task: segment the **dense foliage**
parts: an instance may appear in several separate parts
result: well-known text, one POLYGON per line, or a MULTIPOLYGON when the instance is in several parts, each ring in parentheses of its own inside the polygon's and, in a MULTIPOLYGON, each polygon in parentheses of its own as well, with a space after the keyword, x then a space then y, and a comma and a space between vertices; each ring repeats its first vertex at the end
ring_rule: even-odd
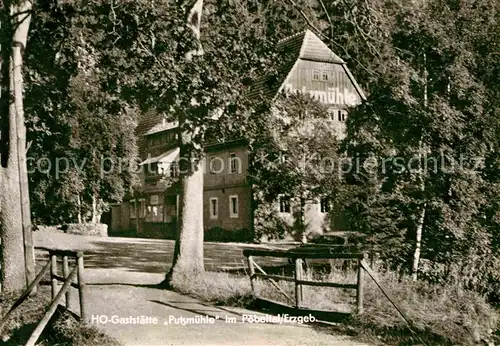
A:
MULTIPOLYGON (((184 114, 186 130, 201 129, 194 134, 192 153, 198 155, 207 130, 219 134, 219 140, 238 134, 256 134, 269 129, 264 115, 271 107, 264 101, 246 100, 245 91, 261 74, 273 75, 281 58, 274 49, 276 41, 312 24, 334 51, 349 62, 349 67, 369 96, 365 103, 350 112, 347 136, 342 150, 361 166, 345 176, 345 184, 323 177, 292 173, 294 167, 283 165, 269 168, 267 178, 281 179, 289 192, 329 195, 348 218, 347 229, 372 234, 387 265, 410 271, 415 251, 417 234, 422 233, 421 259, 418 265, 420 277, 433 281, 455 281, 485 293, 499 292, 500 273, 499 124, 499 5, 493 0, 462 1, 444 0, 402 2, 393 0, 313 2, 303 1, 207 1, 202 28, 203 56, 187 61, 183 55, 193 47, 193 34, 185 26, 186 14, 193 1, 178 3, 166 1, 113 1, 37 2, 26 56, 26 106, 31 147, 28 155, 36 159, 48 157, 54 168, 57 157, 66 157, 77 162, 90 162, 83 171, 70 170, 57 178, 55 171, 31 174, 33 215, 46 223, 68 221, 89 211, 91 215, 104 210, 106 202, 119 201, 134 183, 131 172, 102 176, 96 159, 104 155, 131 160, 136 154, 133 132, 140 113, 153 108, 171 118, 184 114)), ((297 150, 301 147, 277 140, 264 142, 257 150, 283 151, 276 142, 297 150)), ((319 152, 332 149, 332 142, 318 141, 318 146, 307 150, 319 152)), ((270 194, 282 193, 271 186, 262 186, 270 194)))
POLYGON ((455 281, 492 295, 499 290, 498 221, 496 208, 498 197, 498 115, 498 87, 490 82, 498 79, 499 58, 494 52, 498 46, 498 25, 499 7, 493 1, 441 1, 400 3, 391 1, 374 1, 360 3, 346 12, 347 20, 339 25, 348 27, 345 32, 352 32, 362 47, 347 44, 347 48, 364 66, 353 66, 369 94, 368 100, 350 114, 345 149, 352 158, 360 158, 360 173, 347 176, 351 188, 347 193, 343 207, 349 215, 350 229, 375 234, 382 255, 391 265, 409 270, 415 248, 416 231, 422 227, 422 259, 418 268, 422 278, 444 282, 455 281))
MULTIPOLYGON (((334 212, 342 212, 346 230, 368 233, 386 265, 410 274, 414 265, 420 278, 435 282, 454 282, 490 295, 491 300, 498 299, 500 277, 498 188, 499 157, 499 89, 496 82, 499 78, 499 7, 497 2, 486 0, 457 2, 453 1, 400 2, 391 0, 339 1, 320 3, 298 20, 308 20, 321 31, 316 31, 335 52, 348 61, 351 70, 368 95, 367 101, 350 111, 346 138, 340 152, 349 157, 354 165, 343 178, 343 185, 325 181, 324 188, 336 204, 334 212)), ((294 191, 294 182, 307 183, 305 177, 296 180, 296 167, 281 165, 272 176, 280 180, 273 185, 262 178, 259 186, 267 193, 282 186, 280 193, 294 191)), ((273 237, 283 236, 287 228, 268 212, 261 212, 259 227, 268 230, 274 227, 273 237)), ((331 143, 326 141, 316 151, 326 150, 331 143)), ((277 156, 282 149, 275 147, 273 152, 277 156)))
POLYGON ((327 108, 309 95, 297 94, 290 94, 276 98, 270 112, 261 115, 265 120, 265 127, 259 129, 258 133, 252 134, 252 163, 249 173, 254 189, 254 200, 256 211, 255 229, 257 237, 265 234, 270 238, 280 238, 291 232, 298 240, 309 232, 305 216, 307 207, 312 204, 316 204, 320 199, 330 195, 333 190, 338 190, 341 177, 337 165, 339 158, 338 152, 339 148, 338 129, 332 121, 328 121, 329 116, 327 108), (295 222, 291 224, 284 221, 277 213, 275 202, 280 199, 286 199, 290 203, 295 222))
POLYGON ((272 2, 205 1, 201 32, 204 54, 187 62, 183 54, 196 47, 193 35, 185 24, 187 10, 193 5, 193 0, 182 3, 139 1, 91 1, 58 3, 50 1, 37 2, 26 54, 26 110, 28 121, 28 138, 31 142, 29 154, 32 208, 35 219, 41 223, 97 221, 109 202, 119 202, 134 185, 137 150, 134 132, 141 113, 154 109, 174 121, 180 113, 186 114, 186 130, 198 128, 191 149, 195 157, 203 142, 206 129, 218 134, 216 140, 222 140, 235 131, 244 131, 247 123, 249 102, 242 96, 246 88, 263 73, 272 73, 276 55, 274 51, 277 35, 289 34, 305 24, 294 24, 287 18, 294 8, 289 6, 287 14, 282 13, 285 9, 272 2), (219 115, 219 122, 213 119, 214 113, 219 115))

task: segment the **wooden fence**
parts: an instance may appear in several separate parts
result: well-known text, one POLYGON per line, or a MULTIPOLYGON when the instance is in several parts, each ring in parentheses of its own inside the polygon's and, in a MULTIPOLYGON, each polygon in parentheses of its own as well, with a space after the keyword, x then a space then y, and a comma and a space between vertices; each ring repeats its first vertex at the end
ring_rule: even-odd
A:
POLYGON ((244 255, 247 259, 252 290, 255 292, 255 279, 260 278, 269 280, 289 301, 293 301, 277 284, 275 280, 294 282, 295 286, 295 299, 294 304, 296 308, 302 308, 303 294, 302 286, 317 286, 356 290, 356 299, 357 313, 362 315, 363 311, 364 269, 362 263, 366 255, 362 253, 331 253, 307 252, 297 252, 282 250, 264 250, 248 249, 243 251, 244 255), (303 275, 303 263, 305 259, 335 259, 352 260, 358 263, 356 284, 337 283, 333 282, 315 281, 304 280, 303 275), (279 275, 269 275, 254 261, 254 257, 272 257, 293 259, 295 266, 294 277, 279 275), (261 272, 257 274, 256 269, 261 272))
POLYGON ((49 252, 49 260, 34 280, 12 306, 4 317, 0 321, 0 331, 5 323, 15 310, 16 308, 20 306, 33 291, 46 274, 50 271, 51 289, 51 294, 52 300, 48 309, 36 327, 25 346, 33 346, 57 309, 64 296, 65 298, 65 306, 68 311, 72 308, 72 293, 70 289, 72 287, 77 288, 79 297, 80 317, 82 321, 85 321, 86 315, 86 309, 84 301, 85 296, 84 267, 84 256, 82 252, 66 250, 59 250, 44 248, 36 248, 40 250, 44 250, 49 252), (62 269, 62 275, 58 275, 58 257, 61 257, 62 269), (70 271, 70 259, 75 259, 75 265, 70 271), (59 281, 63 283, 59 291, 59 281))

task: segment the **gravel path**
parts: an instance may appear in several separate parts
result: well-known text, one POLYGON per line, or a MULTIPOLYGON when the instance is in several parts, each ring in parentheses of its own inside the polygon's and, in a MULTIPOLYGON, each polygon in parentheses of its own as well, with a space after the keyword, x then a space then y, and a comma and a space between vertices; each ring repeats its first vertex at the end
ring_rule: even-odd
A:
POLYGON ((305 345, 316 345, 361 346, 366 344, 358 343, 345 336, 333 335, 309 325, 297 324, 250 323, 249 318, 260 316, 265 319, 266 315, 253 311, 237 308, 212 306, 175 292, 148 287, 149 283, 152 287, 164 275, 156 274, 146 274, 141 277, 121 270, 95 270, 89 270, 89 281, 95 283, 88 286, 89 321, 126 345, 305 345), (142 316, 157 320, 157 324, 142 325, 138 324, 116 324, 109 322, 105 324, 99 323, 99 319, 111 321, 115 315, 114 319, 142 316), (124 281, 125 285, 111 284, 97 284, 98 283, 124 281), (198 315, 198 324, 188 324, 194 321, 198 315), (213 324, 206 317, 214 318, 213 324))
MULTIPOLYGON (((148 240, 124 238, 99 238, 37 232, 35 238, 35 245, 54 248, 67 248, 86 251, 86 270, 85 275, 87 283, 86 300, 89 322, 126 345, 324 345, 362 346, 367 344, 358 343, 346 336, 335 335, 318 326, 295 323, 250 323, 249 319, 259 316, 265 319, 267 315, 246 309, 213 306, 175 292, 156 288, 155 285, 162 281, 173 249, 173 242, 161 240, 148 240), (141 318, 150 324, 133 324, 132 318, 139 322, 141 318)), ((211 260, 207 266, 226 265, 242 266, 238 261, 241 257, 242 246, 238 244, 209 245, 205 245, 205 253, 211 260)), ((73 294, 73 306, 78 307, 77 296, 73 294)), ((42 252, 37 257, 43 257, 42 252)))

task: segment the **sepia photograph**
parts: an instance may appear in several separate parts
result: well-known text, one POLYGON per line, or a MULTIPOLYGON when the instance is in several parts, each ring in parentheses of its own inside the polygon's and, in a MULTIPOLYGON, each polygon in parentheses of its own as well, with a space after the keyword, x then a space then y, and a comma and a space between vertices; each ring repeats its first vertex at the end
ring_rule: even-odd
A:
POLYGON ((433 345, 500 346, 500 0, 0 0, 0 345, 41 346, 199 345, 216 346, 326 346, 433 345))

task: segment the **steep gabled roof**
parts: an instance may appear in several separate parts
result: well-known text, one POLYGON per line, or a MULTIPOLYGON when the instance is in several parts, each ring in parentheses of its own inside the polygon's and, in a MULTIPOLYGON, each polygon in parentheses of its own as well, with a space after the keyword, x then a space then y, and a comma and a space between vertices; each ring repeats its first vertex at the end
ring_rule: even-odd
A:
POLYGON ((177 121, 170 122, 166 121, 166 118, 164 118, 158 121, 161 121, 158 123, 152 128, 145 133, 144 132, 144 136, 146 136, 165 131, 175 129, 179 126, 177 121))
POLYGON ((314 61, 342 64, 346 62, 338 56, 320 39, 308 29, 304 31, 279 41, 277 49, 291 51, 295 51, 297 58, 314 61))
POLYGON ((277 73, 272 76, 265 76, 256 81, 251 87, 249 93, 249 97, 253 98, 257 97, 261 94, 265 97, 273 98, 277 95, 290 72, 299 60, 303 60, 346 65, 345 61, 337 55, 317 36, 308 29, 293 35, 279 41, 277 46, 278 52, 284 56, 283 63, 278 69, 277 73))
MULTIPOLYGON (((277 47, 281 63, 278 67, 276 73, 271 76, 264 76, 253 83, 248 92, 248 97, 255 98, 261 94, 267 98, 274 99, 282 89, 285 82, 299 61, 309 61, 336 64, 342 66, 341 70, 345 72, 346 78, 348 78, 361 97, 364 98, 363 92, 358 85, 347 67, 345 61, 333 52, 319 37, 309 30, 306 30, 283 39, 278 42, 277 47)), ((176 123, 165 122, 164 116, 154 111, 144 115, 140 121, 136 132, 139 137, 139 144, 140 150, 145 144, 145 136, 175 128, 176 123)))

